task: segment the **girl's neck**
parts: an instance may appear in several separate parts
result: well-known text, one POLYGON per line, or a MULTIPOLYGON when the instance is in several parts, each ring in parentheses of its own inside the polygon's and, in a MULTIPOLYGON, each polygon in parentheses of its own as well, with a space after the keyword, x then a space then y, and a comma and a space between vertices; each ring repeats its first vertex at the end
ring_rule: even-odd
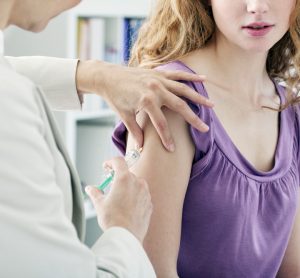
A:
POLYGON ((207 82, 211 82, 224 89, 230 91, 231 94, 235 94, 250 101, 254 99, 260 98, 263 93, 266 96, 271 96, 274 92, 274 87, 270 79, 266 70, 266 65, 267 53, 259 53, 246 51, 226 41, 219 40, 217 44, 215 39, 212 39, 205 47, 192 53, 181 60, 186 63, 197 72, 200 74, 205 74, 207 77, 207 82))

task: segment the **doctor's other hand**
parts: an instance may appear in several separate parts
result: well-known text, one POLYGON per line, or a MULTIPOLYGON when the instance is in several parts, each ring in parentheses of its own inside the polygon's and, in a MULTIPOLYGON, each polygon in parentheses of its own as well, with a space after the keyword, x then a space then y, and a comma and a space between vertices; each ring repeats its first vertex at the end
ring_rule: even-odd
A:
POLYGON ((175 145, 165 117, 161 109, 165 106, 174 111, 182 115, 185 120, 200 131, 205 132, 208 130, 208 126, 195 114, 181 97, 187 98, 196 103, 210 107, 214 105, 207 99, 200 95, 188 86, 175 80, 194 81, 204 81, 206 77, 195 74, 179 71, 161 71, 149 69, 134 68, 111 64, 106 62, 90 60, 91 61, 80 61, 78 65, 76 79, 78 91, 82 93, 91 92, 98 94, 105 99, 112 109, 116 111, 134 138, 139 147, 143 147, 143 134, 142 130, 136 121, 136 114, 142 110, 147 113, 159 135, 163 144, 167 150, 174 151, 175 145))
POLYGON ((97 214, 98 224, 103 231, 111 227, 122 227, 130 231, 142 243, 146 234, 148 229, 153 208, 149 191, 148 186, 145 180, 138 178, 128 170, 128 166, 123 158, 115 158, 105 163, 106 165, 113 169, 115 173, 113 182, 111 186, 110 192, 106 195, 95 187, 91 186, 86 187, 86 192, 89 196, 95 208, 97 214))

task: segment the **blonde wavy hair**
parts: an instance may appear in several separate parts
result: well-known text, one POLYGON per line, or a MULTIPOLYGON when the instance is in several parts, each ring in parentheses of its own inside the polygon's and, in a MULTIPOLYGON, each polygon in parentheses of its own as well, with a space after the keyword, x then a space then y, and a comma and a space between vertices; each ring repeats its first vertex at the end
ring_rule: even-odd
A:
MULTIPOLYGON (((136 66, 146 68, 152 68, 181 58, 190 52, 203 47, 214 34, 215 24, 211 10, 207 0, 156 0, 156 5, 152 12, 141 28, 136 41, 132 48, 129 66, 136 66)), ((290 18, 290 26, 288 31, 269 51, 267 59, 267 70, 271 78, 285 81, 288 89, 288 101, 279 109, 281 110, 292 104, 300 103, 299 88, 300 84, 300 1, 297 0, 293 11, 290 18)))

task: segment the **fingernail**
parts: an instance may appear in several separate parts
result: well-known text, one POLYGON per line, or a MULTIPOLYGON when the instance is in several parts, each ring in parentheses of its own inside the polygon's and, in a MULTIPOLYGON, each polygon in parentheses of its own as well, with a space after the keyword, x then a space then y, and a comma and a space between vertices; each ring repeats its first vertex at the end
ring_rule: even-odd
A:
POLYGON ((168 150, 171 152, 174 152, 175 151, 175 147, 174 143, 170 143, 168 146, 168 150))
POLYGON ((207 99, 206 100, 206 104, 213 107, 214 105, 215 104, 211 101, 207 99))
POLYGON ((201 123, 203 124, 200 124, 199 128, 200 126, 200 128, 203 132, 207 132, 209 130, 209 126, 206 126, 208 125, 201 123))
POLYGON ((84 188, 86 193, 89 194, 90 190, 90 186, 87 186, 84 188))
POLYGON ((141 148, 140 144, 137 144, 136 142, 135 146, 135 150, 139 150, 141 148))
POLYGON ((197 75, 202 79, 206 79, 206 75, 197 75))
POLYGON ((93 196, 93 187, 91 186, 87 186, 85 187, 85 191, 89 196, 93 196))

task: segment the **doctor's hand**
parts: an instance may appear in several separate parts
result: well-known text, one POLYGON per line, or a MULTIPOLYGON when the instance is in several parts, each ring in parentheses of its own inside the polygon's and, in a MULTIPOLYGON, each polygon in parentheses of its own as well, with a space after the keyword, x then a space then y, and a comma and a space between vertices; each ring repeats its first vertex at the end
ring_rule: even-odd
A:
POLYGON ((152 204, 148 186, 145 180, 137 178, 135 175, 128 171, 127 164, 123 158, 114 158, 105 164, 115 171, 114 178, 110 191, 106 196, 103 192, 92 186, 86 187, 86 192, 91 199, 96 211, 99 225, 102 230, 104 231, 109 228, 115 226, 122 227, 128 230, 137 237, 140 242, 142 243, 149 227, 150 219, 152 212, 152 204))
POLYGON ((80 61, 77 70, 77 89, 81 92, 93 92, 99 95, 105 99, 112 109, 116 111, 137 143, 138 147, 143 147, 143 134, 142 130, 136 121, 136 114, 142 110, 147 113, 159 135, 163 144, 167 150, 173 151, 175 147, 173 138, 170 133, 167 121, 161 109, 164 106, 182 115, 185 120, 200 131, 205 132, 209 129, 204 122, 196 116, 186 103, 179 97, 184 97, 196 103, 210 107, 214 106, 209 100, 200 95, 188 86, 174 80, 197 81, 203 81, 205 77, 194 74, 181 71, 162 71, 147 69, 125 67, 119 65, 115 65, 99 61, 80 61))

